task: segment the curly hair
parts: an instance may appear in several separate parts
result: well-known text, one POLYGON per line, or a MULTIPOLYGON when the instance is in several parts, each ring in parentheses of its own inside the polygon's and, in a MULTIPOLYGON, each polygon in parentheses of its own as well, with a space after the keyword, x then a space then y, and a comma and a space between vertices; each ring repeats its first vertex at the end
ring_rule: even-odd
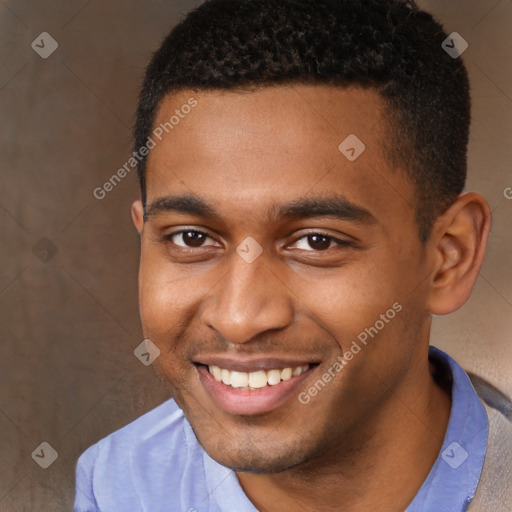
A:
MULTIPOLYGON (((421 241, 428 239, 434 222, 463 190, 467 169, 467 148, 470 120, 470 98, 467 72, 461 59, 453 59, 441 47, 447 36, 442 27, 431 15, 418 9, 413 2, 394 0, 207 0, 183 19, 170 33, 156 52, 147 68, 139 99, 135 128, 135 148, 141 147, 150 135, 157 109, 164 96, 186 89, 196 90, 229 89, 295 84, 372 87, 379 92, 383 100, 389 127, 385 141, 386 153, 392 165, 403 167, 413 185, 416 198, 416 216, 421 241)), ((138 174, 144 206, 146 199, 146 157, 138 163, 138 174)))

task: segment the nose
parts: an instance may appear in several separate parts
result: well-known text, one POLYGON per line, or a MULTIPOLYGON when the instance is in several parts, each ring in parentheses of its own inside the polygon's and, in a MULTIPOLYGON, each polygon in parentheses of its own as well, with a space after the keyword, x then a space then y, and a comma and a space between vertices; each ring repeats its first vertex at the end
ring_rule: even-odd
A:
POLYGON ((270 268, 265 262, 265 253, 249 264, 236 254, 232 255, 227 273, 205 298, 201 314, 202 322, 219 333, 227 340, 235 344, 241 344, 247 342, 256 336, 270 330, 282 329, 288 326, 293 318, 293 311, 291 293, 280 278, 270 268))

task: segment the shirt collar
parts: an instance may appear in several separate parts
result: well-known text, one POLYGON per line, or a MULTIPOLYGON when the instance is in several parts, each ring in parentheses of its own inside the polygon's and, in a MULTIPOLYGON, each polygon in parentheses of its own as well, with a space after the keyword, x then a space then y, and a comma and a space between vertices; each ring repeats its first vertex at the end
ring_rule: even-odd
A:
POLYGON ((488 433, 488 421, 487 414, 466 373, 455 360, 440 350, 431 346, 429 350, 429 358, 444 379, 452 381, 451 388, 452 405, 447 430, 440 453, 428 476, 406 512, 416 512, 448 510, 452 512, 464 512, 475 494, 485 457, 488 433))

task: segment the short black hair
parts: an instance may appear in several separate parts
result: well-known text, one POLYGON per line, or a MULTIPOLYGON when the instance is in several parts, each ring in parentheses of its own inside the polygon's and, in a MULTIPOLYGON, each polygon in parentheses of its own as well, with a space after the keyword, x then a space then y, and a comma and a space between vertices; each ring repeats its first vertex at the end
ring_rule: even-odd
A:
MULTIPOLYGON (((391 163, 403 167, 414 187, 416 198, 415 210, 421 241, 427 240, 434 222, 463 190, 467 171, 467 148, 470 120, 470 98, 467 72, 460 58, 452 58, 441 46, 447 35, 440 24, 429 14, 418 9, 413 2, 394 0, 207 0, 184 18, 168 35, 148 66, 140 94, 135 127, 135 149, 142 147, 151 134, 158 105, 167 94, 187 89, 202 91, 215 89, 224 90, 295 84, 372 87, 383 97, 388 127, 386 153, 391 163)), ((146 157, 137 165, 143 204, 146 200, 146 157)))

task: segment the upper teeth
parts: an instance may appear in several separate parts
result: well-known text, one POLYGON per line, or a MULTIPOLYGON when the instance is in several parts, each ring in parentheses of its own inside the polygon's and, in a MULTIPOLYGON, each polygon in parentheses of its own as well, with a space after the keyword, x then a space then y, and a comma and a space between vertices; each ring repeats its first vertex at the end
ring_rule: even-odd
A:
POLYGON ((208 370, 218 382, 222 382, 235 388, 250 389, 256 389, 264 387, 268 385, 276 385, 283 381, 289 380, 293 376, 299 375, 309 369, 309 365, 306 365, 281 369, 272 369, 267 371, 261 370, 254 372, 244 372, 232 371, 212 365, 208 365, 208 370))

